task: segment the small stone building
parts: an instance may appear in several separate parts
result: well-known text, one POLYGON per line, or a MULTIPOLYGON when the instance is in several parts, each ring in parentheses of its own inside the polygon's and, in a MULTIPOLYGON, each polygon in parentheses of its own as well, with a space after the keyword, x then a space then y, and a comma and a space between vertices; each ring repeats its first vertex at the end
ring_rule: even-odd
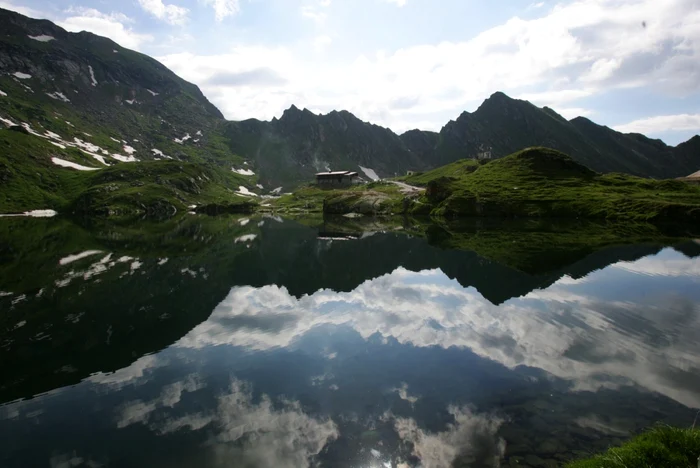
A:
POLYGON ((329 171, 316 174, 316 182, 319 187, 346 187, 359 182, 359 177, 357 172, 345 171, 329 171))

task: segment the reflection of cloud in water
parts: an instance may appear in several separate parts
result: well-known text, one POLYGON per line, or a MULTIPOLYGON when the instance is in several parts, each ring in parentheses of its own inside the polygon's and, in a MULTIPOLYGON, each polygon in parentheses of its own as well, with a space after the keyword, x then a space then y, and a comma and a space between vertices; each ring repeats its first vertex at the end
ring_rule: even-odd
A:
POLYGON ((503 421, 499 418, 475 414, 468 408, 450 407, 449 411, 455 419, 454 423, 448 425, 447 430, 437 433, 429 433, 420 428, 414 419, 395 417, 394 426, 401 439, 413 445, 413 455, 420 459, 422 468, 435 468, 450 467, 458 458, 461 466, 498 467, 505 450, 505 441, 496 435, 503 421))
POLYGON ((146 374, 146 371, 168 364, 164 360, 157 355, 145 355, 127 367, 118 370, 112 373, 104 373, 100 372, 92 375, 85 380, 95 383, 108 385, 113 387, 120 388, 139 379, 139 383, 145 383, 146 380, 140 378, 146 374))
POLYGON ((200 388, 198 382, 190 377, 173 391, 174 384, 163 389, 159 398, 147 403, 139 401, 131 402, 121 408, 118 421, 119 427, 139 422, 147 424, 150 429, 162 435, 184 429, 196 431, 207 427, 211 435, 206 446, 210 447, 215 466, 229 466, 232 460, 236 460, 236 466, 257 467, 310 467, 310 459, 321 451, 326 444, 338 437, 338 430, 332 420, 312 418, 304 413, 299 403, 295 401, 282 401, 276 406, 267 395, 263 395, 258 402, 254 402, 250 388, 243 382, 234 380, 225 394, 219 396, 215 410, 170 417, 150 417, 159 409, 170 412, 166 407, 176 407, 182 392, 200 388), (178 398, 170 398, 175 394, 178 398))
POLYGON ((678 254, 668 258, 660 258, 657 256, 652 256, 646 257, 634 262, 621 262, 615 265, 615 268, 621 269, 637 273, 655 276, 672 276, 676 277, 687 276, 694 276, 697 281, 700 282, 700 261, 688 259, 678 254))
POLYGON ((123 405, 119 411, 119 415, 117 419, 117 427, 121 428, 138 423, 147 423, 150 416, 157 408, 169 407, 171 408, 180 402, 183 393, 196 391, 206 386, 200 382, 195 375, 190 375, 183 380, 165 386, 162 391, 159 397, 149 402, 144 402, 140 400, 129 402, 123 405))
POLYGON ((409 394, 408 387, 407 383, 403 382, 401 387, 391 389, 391 392, 396 392, 401 399, 410 403, 412 406, 418 401, 419 397, 409 394))
MULTIPOLYGON (((661 393, 689 406, 700 406, 699 355, 700 307, 691 287, 677 293, 669 282, 645 283, 644 296, 630 295, 627 289, 636 276, 633 272, 639 262, 645 270, 658 261, 660 273, 670 260, 676 266, 672 271, 694 271, 694 267, 684 265, 699 262, 665 250, 662 255, 593 273, 583 281, 567 280, 496 307, 471 288, 464 288, 437 269, 414 274, 400 267, 392 273, 365 282, 347 294, 324 290, 296 299, 286 289, 271 285, 260 288, 234 287, 209 318, 180 340, 175 346, 194 348, 226 344, 260 350, 289 346, 311 329, 323 325, 349 325, 366 338, 376 333, 396 338, 399 342, 418 346, 467 347, 480 356, 494 360, 510 368, 522 365, 540 368, 558 377, 572 381, 576 390, 589 390, 633 384, 661 393), (625 301, 616 302, 597 295, 600 291, 609 290, 616 279, 624 282, 625 301)), ((695 276, 674 279, 688 284, 697 281, 695 276)))

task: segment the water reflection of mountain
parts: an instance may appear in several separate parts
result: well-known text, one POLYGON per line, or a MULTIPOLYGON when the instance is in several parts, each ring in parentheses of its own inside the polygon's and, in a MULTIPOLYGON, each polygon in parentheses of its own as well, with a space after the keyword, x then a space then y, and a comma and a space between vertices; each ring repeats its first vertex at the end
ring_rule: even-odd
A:
POLYGON ((73 383, 97 371, 106 372, 125 367, 139 357, 169 346, 206 319, 233 287, 242 284, 257 287, 273 284, 284 287, 296 298, 323 289, 351 291, 365 281, 391 272, 400 266, 415 271, 438 268, 464 286, 473 286, 490 302, 497 304, 539 288, 545 288, 564 275, 580 277, 619 260, 633 260, 660 250, 657 245, 604 248, 556 270, 532 275, 483 257, 472 251, 450 250, 431 246, 425 239, 398 232, 367 234, 354 241, 318 240, 318 230, 293 222, 271 219, 193 218, 173 224, 155 225, 94 226, 86 229, 61 221, 45 221, 29 228, 24 220, 4 224, 0 289, 4 292, 0 305, 7 313, 1 316, 0 402, 28 396, 73 383))

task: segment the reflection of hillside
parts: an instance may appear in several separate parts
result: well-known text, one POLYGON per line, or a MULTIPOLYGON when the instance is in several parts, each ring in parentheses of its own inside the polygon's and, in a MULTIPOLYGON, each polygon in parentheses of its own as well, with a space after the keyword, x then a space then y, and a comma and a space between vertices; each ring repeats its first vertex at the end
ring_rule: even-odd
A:
MULTIPOLYGON (((660 245, 608 247, 602 241, 588 248, 581 244, 564 265, 533 275, 485 258, 472 251, 444 249, 429 245, 437 239, 430 230, 445 228, 425 226, 412 220, 394 220, 389 226, 376 221, 350 220, 352 232, 363 232, 359 239, 341 242, 317 238, 319 230, 293 222, 271 218, 189 217, 162 224, 103 224, 81 228, 62 220, 5 220, 0 231, 1 244, 0 290, 11 294, 0 297, 0 308, 7 312, 0 317, 1 376, 0 401, 5 401, 77 382, 92 373, 122 368, 141 356, 167 347, 206 319, 233 287, 279 285, 298 298, 323 289, 350 292, 366 281, 393 272, 400 266, 413 271, 438 268, 465 286, 472 286, 494 304, 546 287, 564 275, 580 277, 619 260, 632 260, 658 251, 660 245), (420 236, 409 236, 428 230, 428 242, 420 236)), ((480 230, 477 235, 495 245, 505 239, 498 229, 480 230)), ((571 243, 556 243, 550 232, 548 242, 538 246, 542 262, 547 259, 547 245, 571 247, 571 243)), ((334 222, 325 228, 344 233, 343 221, 334 222)), ((617 243, 634 242, 634 238, 617 239, 617 243)), ((615 238, 608 236, 605 241, 615 245, 615 238)))

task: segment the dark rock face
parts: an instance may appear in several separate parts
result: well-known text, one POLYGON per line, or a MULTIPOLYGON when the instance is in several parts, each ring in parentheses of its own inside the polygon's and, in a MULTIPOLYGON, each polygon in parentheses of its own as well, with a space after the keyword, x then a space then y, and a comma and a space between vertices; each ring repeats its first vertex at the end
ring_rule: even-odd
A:
POLYGON ((440 132, 432 151, 426 149, 424 141, 419 140, 413 135, 404 139, 412 150, 429 155, 434 166, 443 165, 461 158, 474 157, 484 148, 490 148, 494 157, 502 157, 527 147, 542 146, 557 149, 570 155, 577 161, 598 172, 621 172, 646 177, 669 178, 687 175, 700 168, 700 137, 696 137, 676 147, 671 147, 658 140, 653 140, 639 134, 623 134, 579 116, 569 122, 550 108, 539 108, 528 102, 510 98, 499 92, 492 95, 473 113, 464 112, 454 121, 449 122, 440 132))

